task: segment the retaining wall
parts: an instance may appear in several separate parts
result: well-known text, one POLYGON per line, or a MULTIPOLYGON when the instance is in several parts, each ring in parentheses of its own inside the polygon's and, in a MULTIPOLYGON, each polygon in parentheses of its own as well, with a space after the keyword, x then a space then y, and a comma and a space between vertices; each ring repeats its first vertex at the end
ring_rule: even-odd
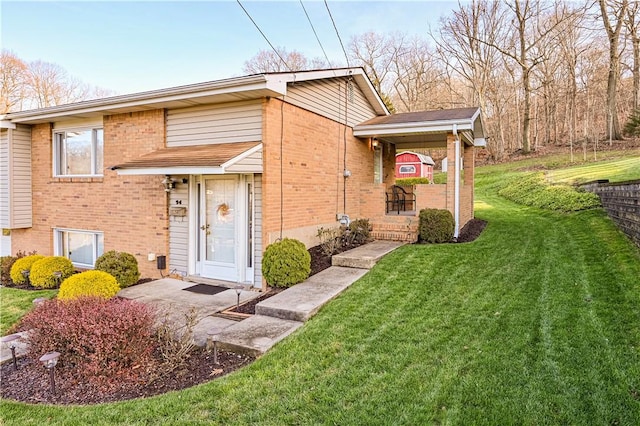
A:
POLYGON ((616 224, 636 245, 640 247, 640 180, 615 183, 610 183, 606 180, 601 180, 582 185, 584 189, 590 192, 596 193, 600 198, 603 206, 611 218, 616 224))

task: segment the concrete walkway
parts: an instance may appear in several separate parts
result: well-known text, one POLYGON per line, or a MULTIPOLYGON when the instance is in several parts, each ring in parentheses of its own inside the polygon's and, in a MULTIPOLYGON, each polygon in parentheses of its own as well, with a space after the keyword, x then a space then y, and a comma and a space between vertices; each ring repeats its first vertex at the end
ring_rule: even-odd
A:
MULTIPOLYGON (((236 305, 238 296, 233 288, 214 295, 198 294, 183 290, 196 283, 167 278, 153 281, 124 289, 119 292, 119 296, 156 306, 167 319, 177 324, 185 324, 188 315, 195 315, 194 338, 196 345, 204 346, 211 337, 210 332, 217 329, 216 341, 220 348, 246 353, 258 356, 299 328, 323 306, 337 296, 365 274, 385 255, 399 247, 402 243, 383 241, 376 241, 332 257, 333 266, 286 290, 257 304, 255 315, 241 321, 236 321, 218 316, 217 314, 236 305)), ((248 289, 240 291, 240 304, 261 296, 262 293, 248 289)), ((2 348, 0 355, 0 364, 11 360, 11 352, 6 348, 2 348)), ((24 353, 24 345, 22 342, 16 352, 20 355, 24 353)))

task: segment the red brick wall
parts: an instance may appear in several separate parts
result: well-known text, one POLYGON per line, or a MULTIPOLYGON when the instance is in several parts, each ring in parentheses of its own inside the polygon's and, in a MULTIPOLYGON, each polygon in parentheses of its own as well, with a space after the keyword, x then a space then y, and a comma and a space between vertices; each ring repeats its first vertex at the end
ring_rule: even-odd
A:
MULTIPOLYGON (((274 98, 264 101, 263 142, 264 171, 263 176, 263 235, 265 247, 280 236, 281 197, 280 176, 282 163, 283 223, 283 235, 300 239, 309 246, 318 244, 315 234, 321 225, 337 226, 336 213, 347 213, 352 219, 362 217, 360 209, 361 185, 373 183, 373 152, 365 141, 353 137, 351 128, 346 128, 346 167, 351 173, 351 177, 343 179, 345 137, 344 126, 336 122, 274 98), (281 128, 284 128, 282 156, 280 160, 281 128), (346 212, 344 208, 344 184, 346 183, 346 212)), ((393 167, 384 171, 393 174, 393 167)))
MULTIPOLYGON (((53 227, 101 231, 104 235, 104 249, 130 252, 136 256, 143 277, 159 277, 155 263, 147 261, 147 253, 168 254, 168 237, 167 198, 160 181, 162 176, 118 176, 115 171, 106 169, 102 178, 52 178, 52 126, 47 123, 33 126, 32 137, 33 204, 33 228, 12 231, 12 244, 14 251, 20 250, 27 251, 37 250, 39 254, 50 255, 54 254, 53 239, 53 227)), ((104 116, 104 164, 106 168, 129 160, 165 146, 164 109, 143 112, 104 116)))

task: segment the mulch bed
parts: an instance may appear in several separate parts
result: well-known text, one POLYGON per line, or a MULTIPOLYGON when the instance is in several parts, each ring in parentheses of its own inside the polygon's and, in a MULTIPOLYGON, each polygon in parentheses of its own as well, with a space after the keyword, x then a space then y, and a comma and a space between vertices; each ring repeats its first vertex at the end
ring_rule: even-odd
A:
POLYGON ((478 238, 486 226, 487 222, 483 220, 477 219, 472 219, 460 230, 459 235, 456 241, 458 243, 462 243, 471 242, 478 238))
POLYGON ((82 373, 72 368, 56 367, 55 374, 56 393, 52 396, 49 374, 39 361, 24 357, 18 359, 18 368, 16 372, 11 361, 1 366, 2 385, 0 389, 0 397, 29 403, 65 404, 93 404, 118 401, 151 396, 194 386, 225 375, 253 361, 254 357, 222 351, 218 351, 218 364, 213 363, 213 353, 197 347, 191 354, 182 367, 149 383, 150 371, 142 374, 146 378, 137 383, 121 381, 115 378, 109 386, 89 383, 82 377, 82 373))

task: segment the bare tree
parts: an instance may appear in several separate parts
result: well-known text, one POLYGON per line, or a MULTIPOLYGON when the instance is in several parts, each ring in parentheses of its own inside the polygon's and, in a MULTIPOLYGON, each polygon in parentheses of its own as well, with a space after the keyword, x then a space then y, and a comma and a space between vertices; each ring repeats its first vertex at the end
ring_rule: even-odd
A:
POLYGON ((244 63, 243 72, 247 74, 253 74, 271 72, 297 71, 322 68, 327 66, 326 61, 320 58, 309 59, 302 53, 296 50, 288 52, 285 48, 279 47, 275 53, 273 50, 262 50, 250 59, 244 63))
POLYGON ((59 65, 52 63, 40 61, 36 61, 29 64, 26 85, 27 93, 29 97, 34 103, 36 108, 41 108, 68 103, 76 102, 88 98, 91 88, 78 79, 69 75, 67 71, 59 65))
POLYGON ((373 85, 380 94, 388 93, 389 86, 392 85, 389 78, 392 71, 392 65, 394 50, 394 38, 403 36, 384 36, 370 31, 359 36, 352 37, 348 47, 350 58, 356 63, 363 68, 371 80, 373 85))
POLYGON ((607 90, 607 133, 610 141, 621 139, 621 131, 617 111, 617 88, 620 77, 620 63, 619 40, 628 4, 628 0, 598 0, 600 8, 603 24, 606 31, 609 43, 609 68, 607 90))
POLYGON ((21 109, 21 105, 24 98, 25 78, 27 71, 27 65, 11 51, 3 49, 0 53, 0 113, 6 113, 17 109, 21 109))
POLYGON ((634 111, 638 110, 640 107, 640 2, 635 1, 628 5, 627 16, 625 21, 627 32, 632 44, 633 60, 633 66, 632 70, 633 82, 632 107, 634 111))

